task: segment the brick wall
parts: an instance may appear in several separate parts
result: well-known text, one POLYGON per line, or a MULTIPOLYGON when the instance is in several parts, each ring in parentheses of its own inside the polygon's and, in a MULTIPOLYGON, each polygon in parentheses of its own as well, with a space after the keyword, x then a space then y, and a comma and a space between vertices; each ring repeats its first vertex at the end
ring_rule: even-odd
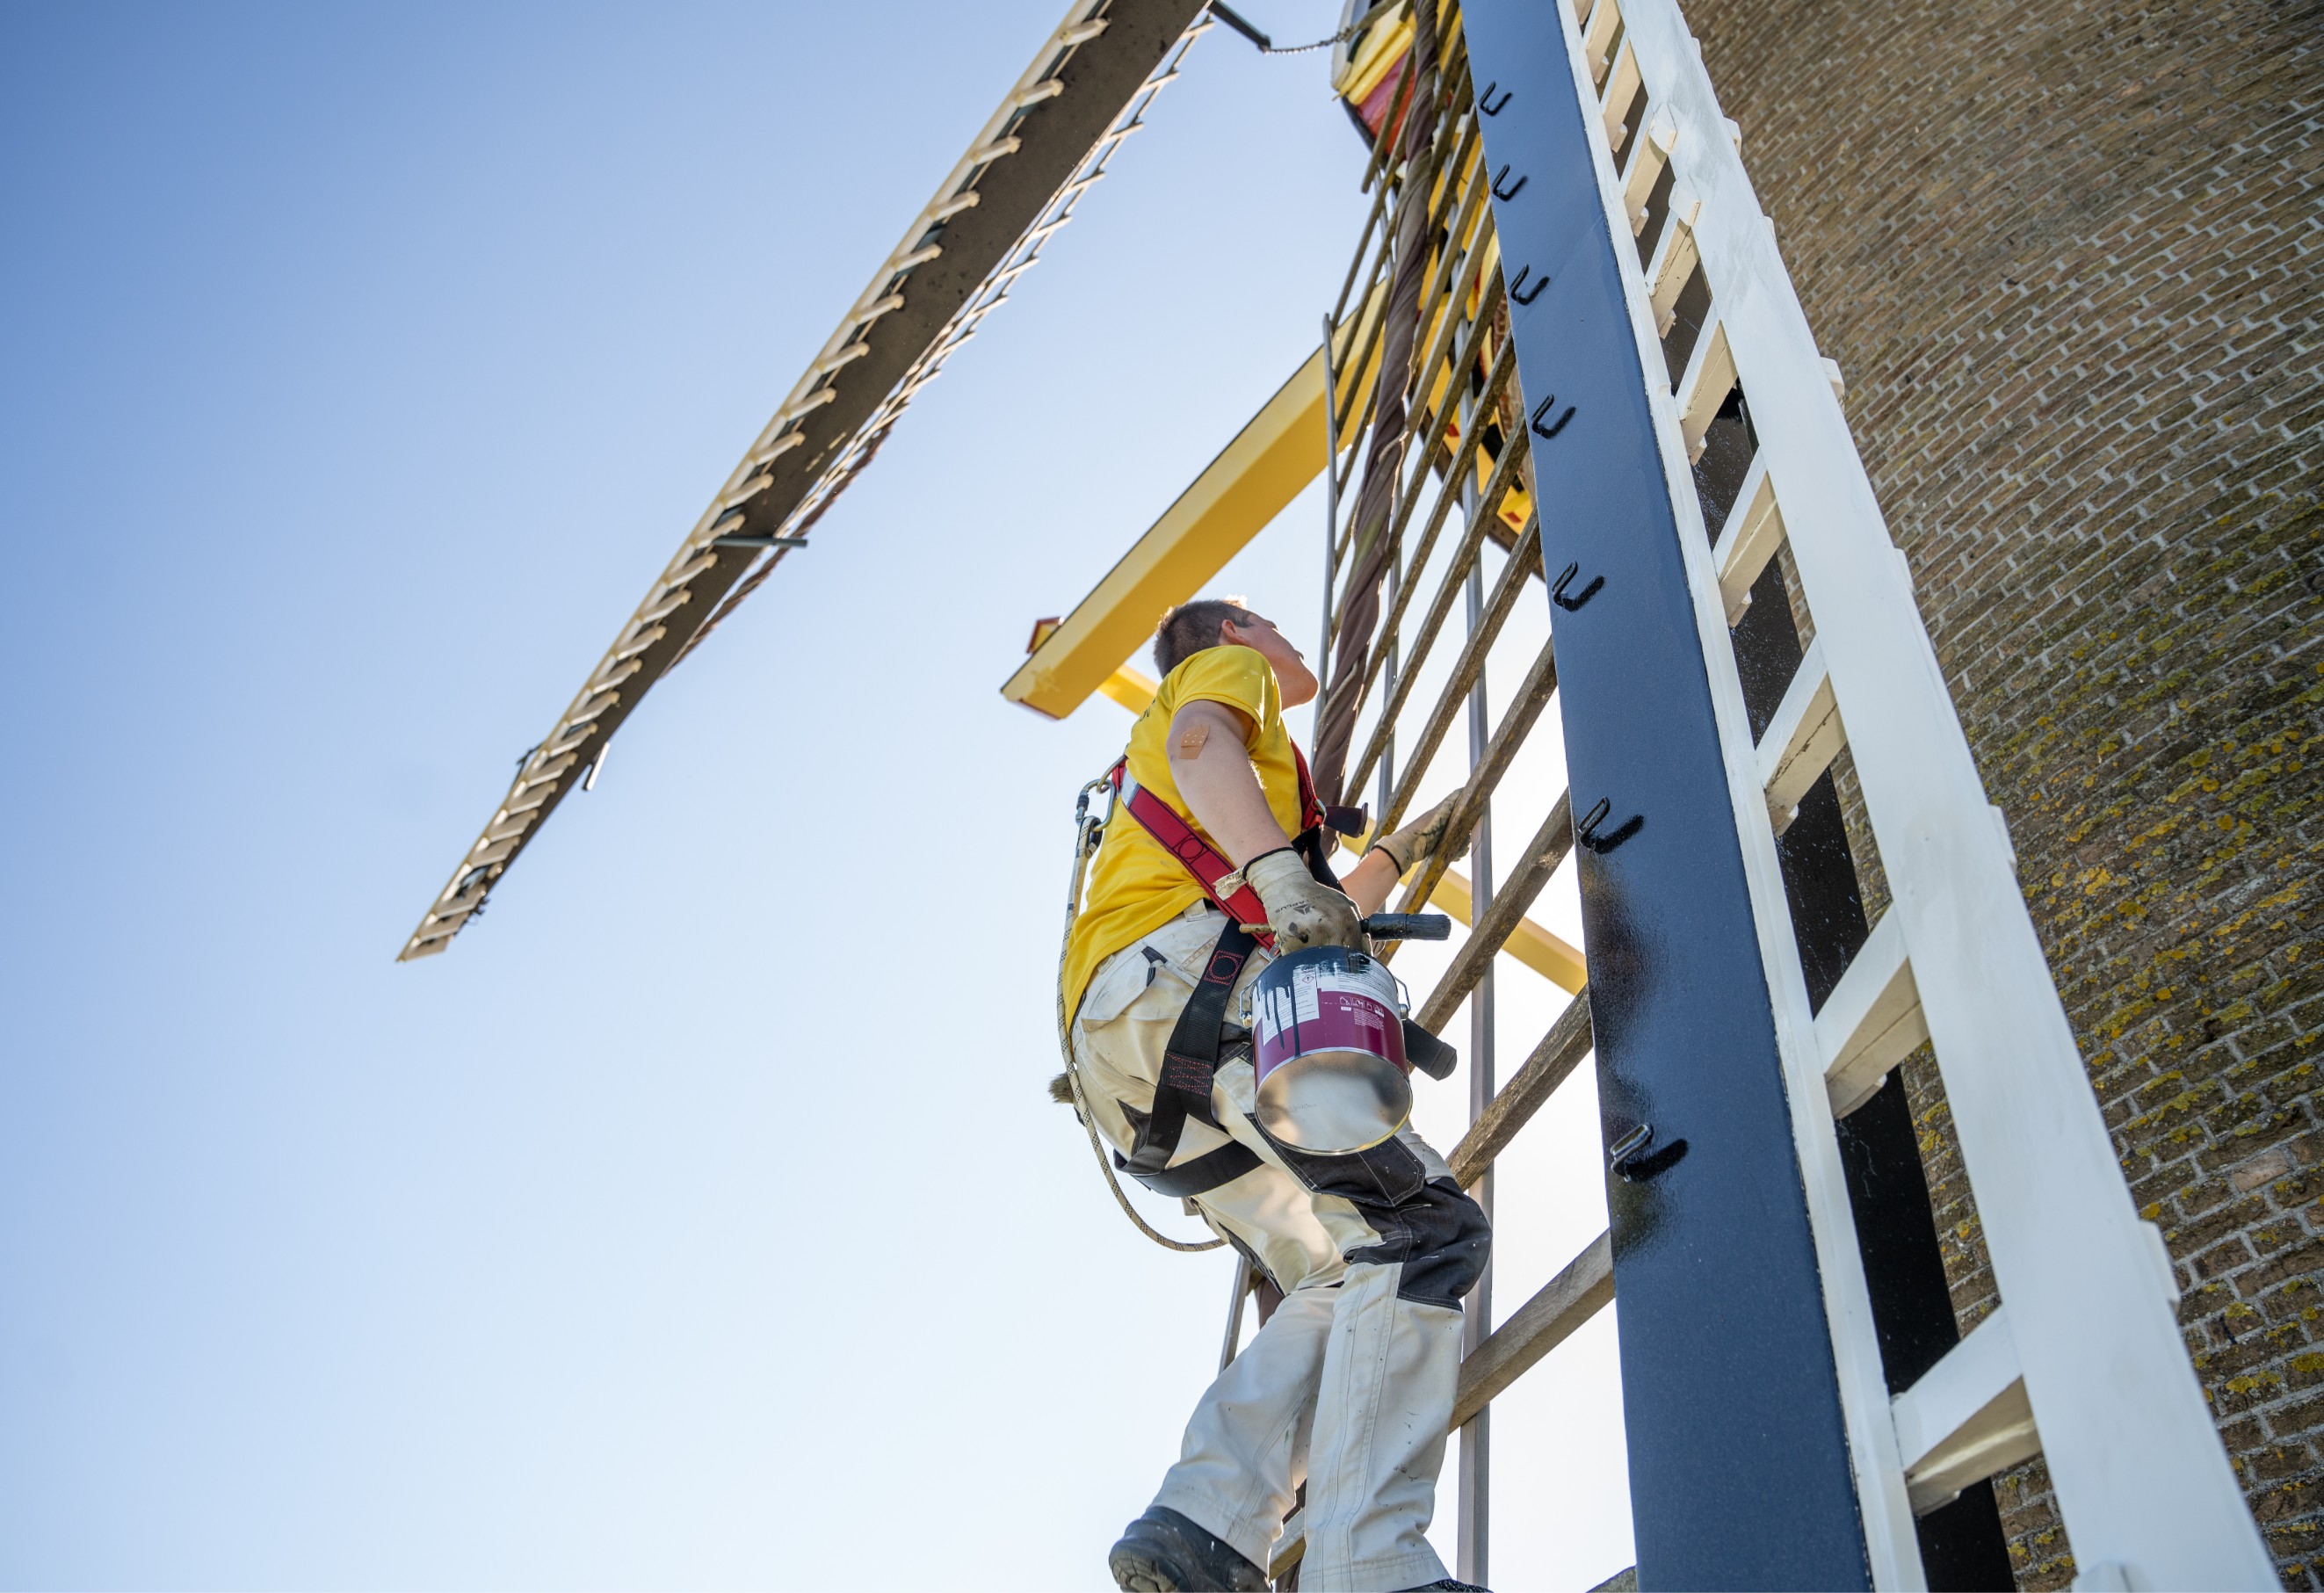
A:
MULTIPOLYGON (((2324 1104, 2315 1093, 2324 1019, 2324 827, 2316 769, 2324 759, 2324 387, 2318 322, 2324 294, 2324 4, 2158 5, 1683 0, 1823 349, 1845 369, 1849 412, 1993 796, 2010 818, 2024 888, 2136 1201, 2167 1234, 2187 1294, 2181 1314, 2191 1354, 2287 1587, 2324 1586, 2324 1104)), ((1963 1327, 1993 1307, 1992 1284, 1934 1070, 1923 1059, 1905 1070, 1963 1327)), ((2021 1585, 2065 1587, 2074 1562, 2039 1461, 1998 1481, 2021 1585)))

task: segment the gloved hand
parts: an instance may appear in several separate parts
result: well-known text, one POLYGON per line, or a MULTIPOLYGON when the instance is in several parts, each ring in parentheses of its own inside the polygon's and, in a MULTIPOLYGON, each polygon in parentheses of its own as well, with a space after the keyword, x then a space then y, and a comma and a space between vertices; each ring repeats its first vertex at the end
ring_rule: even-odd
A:
MULTIPOLYGON (((1388 852, 1400 877, 1434 856, 1443 848, 1446 826, 1463 793, 1456 791, 1422 815, 1375 843, 1374 849, 1388 852)), ((1453 854, 1456 858, 1468 851, 1465 838, 1459 851, 1453 854)))
POLYGON ((1278 952, 1288 953, 1320 945, 1341 945, 1365 950, 1367 944, 1354 904, 1345 894, 1315 879, 1294 849, 1286 847, 1252 860, 1242 870, 1243 877, 1265 905, 1278 952))

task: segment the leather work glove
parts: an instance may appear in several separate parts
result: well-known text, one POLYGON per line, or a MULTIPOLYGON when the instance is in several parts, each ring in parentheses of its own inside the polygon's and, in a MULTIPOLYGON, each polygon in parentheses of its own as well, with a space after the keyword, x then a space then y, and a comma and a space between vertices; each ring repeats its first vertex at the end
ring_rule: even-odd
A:
POLYGON ((1254 859, 1242 869, 1243 877, 1265 905, 1278 952, 1286 953, 1319 945, 1340 945, 1365 950, 1367 943, 1355 906, 1345 894, 1315 879, 1296 852, 1288 846, 1254 859))
MULTIPOLYGON (((1387 852, 1401 878, 1416 866, 1428 861, 1443 849, 1446 826, 1463 792, 1455 791, 1422 815, 1375 843, 1373 849, 1387 852)), ((1456 858, 1468 851, 1465 838, 1459 851, 1453 854, 1456 858)))

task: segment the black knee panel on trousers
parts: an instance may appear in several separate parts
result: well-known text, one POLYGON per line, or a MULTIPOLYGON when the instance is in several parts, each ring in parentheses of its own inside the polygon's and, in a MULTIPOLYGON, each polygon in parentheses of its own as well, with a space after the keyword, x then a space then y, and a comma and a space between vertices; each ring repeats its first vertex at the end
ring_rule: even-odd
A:
POLYGON ((1286 1146, 1268 1137, 1288 1166, 1309 1190, 1349 1200, 1380 1237, 1379 1243, 1347 1252, 1348 1263, 1401 1264, 1398 1297, 1417 1303, 1455 1307, 1481 1277, 1490 1252, 1490 1225, 1478 1203, 1449 1179, 1431 1183, 1419 1158, 1396 1138, 1361 1152, 1325 1156, 1286 1146))
POLYGON ((1369 1261, 1402 1263, 1398 1297, 1416 1303, 1455 1307, 1480 1279, 1490 1253, 1490 1226, 1478 1203, 1449 1179, 1424 1185, 1418 1197, 1388 1211, 1364 1211, 1365 1219, 1383 1236, 1382 1243, 1350 1252, 1345 1258, 1351 1264, 1369 1261))

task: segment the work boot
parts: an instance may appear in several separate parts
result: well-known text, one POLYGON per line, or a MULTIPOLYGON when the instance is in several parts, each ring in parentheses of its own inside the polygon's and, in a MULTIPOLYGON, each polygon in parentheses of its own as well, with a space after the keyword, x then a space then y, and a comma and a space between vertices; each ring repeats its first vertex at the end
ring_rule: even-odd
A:
POLYGON ((1109 1553, 1109 1566, 1123 1593, 1264 1593, 1269 1585, 1263 1571, 1224 1542, 1177 1511, 1154 1506, 1130 1524, 1109 1553))

